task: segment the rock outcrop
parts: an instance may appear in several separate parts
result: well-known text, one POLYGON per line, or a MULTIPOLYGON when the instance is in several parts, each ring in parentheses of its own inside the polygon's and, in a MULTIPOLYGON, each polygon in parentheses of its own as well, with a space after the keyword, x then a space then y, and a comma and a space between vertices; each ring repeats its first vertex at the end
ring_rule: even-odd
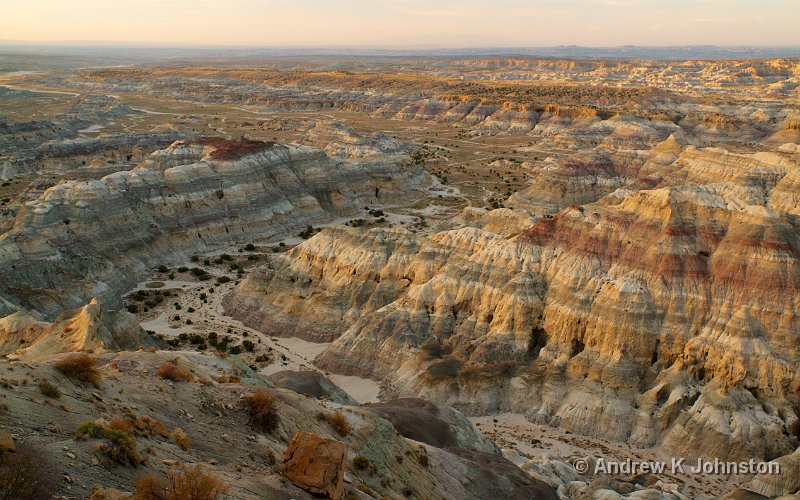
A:
POLYGON ((343 390, 337 386, 329 379, 320 373, 312 370, 296 371, 284 370, 270 375, 266 378, 277 387, 290 390, 305 395, 320 399, 323 398, 341 404, 355 406, 359 404, 343 390))
POLYGON ((648 175, 658 174, 668 186, 655 189, 618 190, 593 203, 569 207, 514 237, 471 226, 422 236, 398 229, 362 231, 339 227, 329 229, 274 260, 270 267, 248 277, 225 302, 230 312, 262 330, 323 340, 340 335, 318 360, 319 365, 332 371, 391 380, 401 395, 416 395, 450 403, 470 413, 509 411, 526 413, 531 419, 583 434, 610 437, 644 447, 660 444, 683 456, 701 455, 732 459, 772 459, 796 449, 800 396, 796 368, 799 358, 796 292, 800 286, 800 246, 792 184, 800 168, 796 154, 775 152, 744 155, 689 147, 666 164, 660 153, 642 164, 648 175))
POLYGON ((774 461, 778 466, 779 474, 769 473, 757 474, 752 480, 749 485, 749 489, 768 498, 779 497, 786 495, 796 495, 800 490, 800 451, 797 450, 792 453, 778 458, 774 461))
POLYGON ((53 323, 38 320, 28 312, 19 311, 0 319, 0 356, 6 356, 11 359, 22 359, 29 361, 45 359, 59 353, 74 352, 91 352, 95 353, 157 346, 160 343, 145 333, 134 316, 124 311, 115 311, 103 310, 95 299, 88 304, 80 308, 62 313, 53 323))
POLYGON ((261 237, 267 238, 358 213, 364 205, 407 198, 427 187, 431 179, 424 170, 406 164, 390 154, 364 162, 346 162, 309 147, 242 140, 205 139, 177 142, 165 150, 157 151, 133 169, 114 173, 95 180, 66 180, 48 189, 22 209, 12 230, 0 236, 0 296, 14 305, 51 316, 66 308, 75 307, 95 296, 111 306, 119 304, 119 294, 134 287, 148 268, 174 260, 186 261, 192 254, 261 237))
POLYGON ((402 436, 440 448, 462 448, 484 453, 492 453, 497 454, 499 450, 496 445, 477 432, 474 426, 457 410, 427 400, 416 398, 401 398, 368 405, 369 409, 375 410, 377 414, 391 422, 402 436))
POLYGON ((330 439, 320 437, 307 432, 298 432, 290 442, 284 454, 283 461, 277 470, 299 487, 307 491, 337 500, 343 497, 344 489, 344 474, 346 466, 347 446, 343 443, 330 439))

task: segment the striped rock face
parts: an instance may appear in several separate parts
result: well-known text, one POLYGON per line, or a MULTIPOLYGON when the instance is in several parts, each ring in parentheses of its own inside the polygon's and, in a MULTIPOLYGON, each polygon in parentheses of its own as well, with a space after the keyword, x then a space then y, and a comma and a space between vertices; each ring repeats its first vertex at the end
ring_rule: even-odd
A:
POLYGON ((26 204, 12 228, 0 237, 0 301, 48 315, 83 304, 95 296, 108 305, 119 304, 119 294, 134 287, 149 269, 165 261, 185 262, 191 254, 229 246, 255 235, 296 234, 301 228, 356 214, 366 204, 412 198, 431 183, 431 177, 421 168, 408 166, 404 152, 374 153, 368 161, 352 161, 328 156, 321 150, 306 146, 280 145, 265 142, 208 138, 175 142, 169 148, 156 151, 137 166, 91 180, 63 180, 26 204))
POLYGON ((510 210, 498 210, 467 226, 422 236, 402 229, 360 230, 332 227, 276 259, 270 269, 249 275, 226 300, 228 312, 265 331, 334 342, 316 361, 328 370, 390 380, 399 393, 445 401, 474 414, 501 411, 523 412, 531 419, 583 434, 620 440, 641 447, 660 445, 677 453, 739 459, 754 457, 768 459, 791 452, 797 444, 800 385, 796 369, 800 356, 799 308, 800 268, 796 184, 800 163, 798 153, 732 154, 719 149, 670 148, 669 143, 640 161, 641 169, 619 173, 630 177, 659 175, 658 188, 619 189, 595 202, 567 207, 552 217, 535 220, 523 231, 510 210))

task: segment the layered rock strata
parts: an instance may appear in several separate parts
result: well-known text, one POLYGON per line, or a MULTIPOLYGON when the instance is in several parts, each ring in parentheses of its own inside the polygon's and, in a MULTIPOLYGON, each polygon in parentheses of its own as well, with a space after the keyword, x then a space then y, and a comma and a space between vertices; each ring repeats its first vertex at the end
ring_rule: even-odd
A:
POLYGON ((12 304, 48 315, 77 306, 96 296, 111 306, 119 303, 118 294, 133 287, 150 267, 173 261, 186 261, 192 254, 281 234, 292 234, 307 226, 321 224, 358 213, 365 205, 411 199, 430 183, 430 178, 423 169, 409 166, 405 155, 384 155, 357 163, 330 157, 318 149, 295 145, 282 145, 244 140, 202 139, 176 142, 167 149, 156 151, 136 167, 90 180, 67 180, 54 185, 23 207, 12 229, 0 237, 0 296, 12 304))
POLYGON ((661 178, 662 188, 636 190, 620 188, 596 202, 569 207, 517 234, 494 233, 483 227, 467 227, 421 236, 400 229, 360 231, 342 227, 331 228, 273 261, 272 266, 248 277, 225 302, 230 313, 267 332, 335 341, 318 359, 318 364, 333 371, 391 380, 398 393, 445 401, 473 413, 512 411, 525 413, 532 419, 584 434, 622 440, 643 448, 659 444, 676 453, 736 459, 771 459, 796 449, 800 407, 798 298, 800 286, 800 246, 793 186, 800 167, 796 153, 731 154, 720 150, 687 147, 680 153, 657 153, 640 168, 661 178))

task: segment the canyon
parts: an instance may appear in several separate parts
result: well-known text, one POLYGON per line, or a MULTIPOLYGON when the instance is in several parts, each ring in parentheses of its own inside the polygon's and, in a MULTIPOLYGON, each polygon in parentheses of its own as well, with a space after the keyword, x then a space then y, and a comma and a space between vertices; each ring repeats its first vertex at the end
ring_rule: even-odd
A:
POLYGON ((55 488, 66 498, 128 498, 141 474, 198 463, 228 484, 230 497, 435 498, 770 498, 796 494, 800 403, 800 61, 793 58, 713 61, 565 60, 510 57, 293 57, 0 72, 0 348, 1 427, 17 445, 43 448, 61 474, 55 488), (672 457, 782 463, 779 475, 743 474, 702 477, 608 474, 579 470, 577 459, 663 459, 672 457), (125 420, 140 443, 136 466, 105 460, 97 442, 117 419, 125 420), (91 356, 103 383, 76 380, 58 367, 80 353, 91 356), (270 426, 253 420, 252 400, 270 400, 270 426), (54 381, 63 395, 48 398, 41 389, 54 381), (148 433, 151 419, 174 431, 148 433))

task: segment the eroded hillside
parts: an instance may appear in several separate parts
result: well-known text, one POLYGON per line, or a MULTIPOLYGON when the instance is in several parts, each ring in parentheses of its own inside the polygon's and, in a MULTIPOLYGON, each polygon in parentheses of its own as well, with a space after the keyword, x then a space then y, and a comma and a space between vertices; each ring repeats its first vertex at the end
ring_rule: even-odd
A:
POLYGON ((0 445, 48 451, 60 495, 87 498, 95 485, 133 493, 140 475, 185 473, 196 463, 227 486, 233 498, 322 495, 337 498, 689 498, 747 494, 737 487, 773 497, 797 492, 796 455, 800 430, 798 290, 800 286, 800 109, 797 59, 730 61, 596 61, 442 57, 375 60, 268 59, 253 67, 184 65, 99 68, 4 74, 0 114, 0 353, 4 356, 0 445), (778 477, 742 474, 703 478, 586 473, 575 469, 576 457, 661 458, 672 456, 780 462, 785 468, 778 477), (97 371, 83 381, 62 363, 83 352, 97 371), (310 449, 321 450, 327 467, 319 477, 307 474, 310 449), (119 431, 136 444, 121 446, 119 431), (256 400, 267 416, 252 413, 256 400))

